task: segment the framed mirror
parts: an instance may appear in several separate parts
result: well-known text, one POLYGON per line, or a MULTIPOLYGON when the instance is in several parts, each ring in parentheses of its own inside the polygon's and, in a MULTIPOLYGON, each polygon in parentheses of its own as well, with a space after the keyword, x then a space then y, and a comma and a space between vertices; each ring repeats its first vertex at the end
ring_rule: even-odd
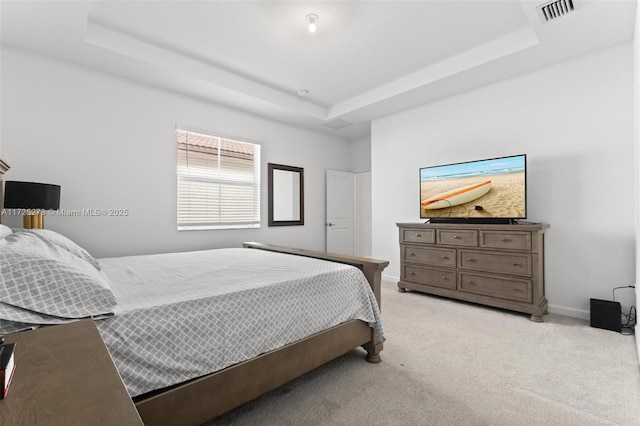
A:
POLYGON ((304 225, 304 168, 268 163, 268 226, 285 226, 304 225))

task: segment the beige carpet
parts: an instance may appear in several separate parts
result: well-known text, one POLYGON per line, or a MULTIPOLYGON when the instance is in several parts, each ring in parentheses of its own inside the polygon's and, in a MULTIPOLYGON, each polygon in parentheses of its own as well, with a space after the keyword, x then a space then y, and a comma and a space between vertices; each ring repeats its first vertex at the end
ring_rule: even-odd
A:
POLYGON ((364 362, 364 351, 356 350, 217 419, 212 425, 526 425, 640 425, 640 377, 634 337, 589 327, 588 322, 556 315, 545 315, 545 323, 533 323, 525 315, 459 302, 413 292, 397 293, 395 283, 383 282, 383 322, 387 339, 380 364, 374 365, 364 362))

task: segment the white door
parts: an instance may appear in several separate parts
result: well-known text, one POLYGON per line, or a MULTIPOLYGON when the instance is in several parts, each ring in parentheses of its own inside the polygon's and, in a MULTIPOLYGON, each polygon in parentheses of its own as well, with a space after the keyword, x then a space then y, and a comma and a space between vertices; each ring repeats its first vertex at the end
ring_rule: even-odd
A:
POLYGON ((328 170, 326 176, 326 251, 340 254, 353 255, 354 251, 354 174, 347 172, 328 170))

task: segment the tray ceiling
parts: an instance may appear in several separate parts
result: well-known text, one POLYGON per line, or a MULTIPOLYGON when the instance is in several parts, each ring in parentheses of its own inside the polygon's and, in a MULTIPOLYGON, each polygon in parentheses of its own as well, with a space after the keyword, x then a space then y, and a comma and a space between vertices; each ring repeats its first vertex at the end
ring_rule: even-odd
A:
POLYGON ((575 11, 550 22, 543 22, 537 9, 544 1, 497 0, 446 1, 47 1, 1 1, 1 45, 24 49, 136 81, 257 114, 268 118, 350 139, 368 134, 371 119, 448 96, 633 39, 636 1, 574 1, 575 11), (305 17, 311 12, 319 16, 317 32, 309 33, 305 17))

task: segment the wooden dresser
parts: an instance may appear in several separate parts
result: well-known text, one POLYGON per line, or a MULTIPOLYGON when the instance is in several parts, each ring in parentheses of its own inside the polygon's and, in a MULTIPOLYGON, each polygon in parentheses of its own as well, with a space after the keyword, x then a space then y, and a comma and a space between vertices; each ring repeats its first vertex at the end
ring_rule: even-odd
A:
POLYGON ((544 291, 544 231, 550 226, 546 224, 487 225, 473 224, 436 224, 398 223, 400 248, 400 280, 397 288, 401 293, 409 289, 530 314, 532 321, 541 322, 548 305, 544 291))

